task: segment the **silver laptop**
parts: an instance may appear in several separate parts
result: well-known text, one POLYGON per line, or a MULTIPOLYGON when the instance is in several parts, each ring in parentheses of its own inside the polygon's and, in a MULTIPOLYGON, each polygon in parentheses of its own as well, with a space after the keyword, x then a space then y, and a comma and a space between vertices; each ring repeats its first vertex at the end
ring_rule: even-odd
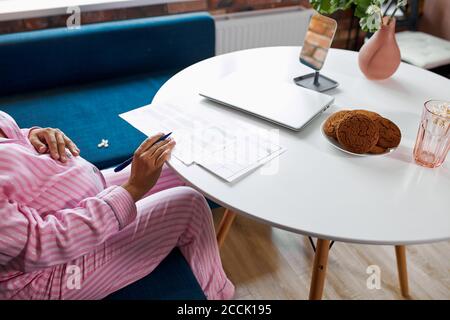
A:
POLYGON ((326 110, 333 102, 334 97, 300 87, 291 82, 267 81, 261 81, 257 80, 253 77, 240 74, 236 72, 222 78, 210 84, 199 92, 201 96, 218 103, 256 116, 296 131, 300 130, 322 112, 326 110))

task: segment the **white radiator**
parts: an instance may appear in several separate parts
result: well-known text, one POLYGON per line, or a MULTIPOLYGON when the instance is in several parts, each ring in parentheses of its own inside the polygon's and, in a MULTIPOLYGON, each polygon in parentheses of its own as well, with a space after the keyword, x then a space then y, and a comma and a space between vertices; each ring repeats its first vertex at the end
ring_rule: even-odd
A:
POLYGON ((269 46, 297 46, 302 45, 309 22, 311 16, 314 12, 314 10, 297 7, 293 8, 289 8, 251 11, 249 12, 220 15, 215 17, 216 31, 216 55, 244 49, 269 46))

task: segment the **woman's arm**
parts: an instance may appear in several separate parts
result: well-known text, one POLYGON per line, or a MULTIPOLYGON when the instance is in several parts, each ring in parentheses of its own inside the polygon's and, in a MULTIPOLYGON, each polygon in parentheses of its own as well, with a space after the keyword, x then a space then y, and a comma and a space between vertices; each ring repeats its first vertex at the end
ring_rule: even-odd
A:
POLYGON ((28 272, 64 263, 76 258, 90 251, 133 221, 136 216, 136 207, 134 201, 128 192, 121 187, 113 186, 103 191, 95 197, 88 198, 80 202, 77 208, 60 210, 41 216, 36 210, 12 201, 6 200, 3 196, 0 202, 0 265, 9 265, 16 270, 28 272))

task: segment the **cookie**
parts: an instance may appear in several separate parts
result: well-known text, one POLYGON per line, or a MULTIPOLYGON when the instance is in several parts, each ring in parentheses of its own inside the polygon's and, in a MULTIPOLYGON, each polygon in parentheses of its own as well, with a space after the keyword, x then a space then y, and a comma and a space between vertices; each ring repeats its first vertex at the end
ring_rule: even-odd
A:
POLYGON ((382 118, 382 116, 375 112, 361 109, 357 110, 354 110, 353 112, 362 114, 368 117, 372 120, 374 121, 380 118, 382 118))
POLYGON ((377 124, 368 117, 359 113, 351 112, 345 116, 337 125, 336 130, 337 138, 340 144, 348 151, 361 154, 366 153, 376 145, 379 138, 379 130, 377 124))
POLYGON ((348 114, 351 111, 344 110, 343 111, 339 111, 334 113, 328 117, 328 118, 324 124, 324 131, 327 136, 337 139, 336 132, 336 126, 340 120, 341 121, 344 117, 344 116, 348 114))
POLYGON ((400 144, 401 138, 401 132, 397 125, 388 119, 382 117, 374 121, 379 130, 379 139, 377 145, 384 148, 392 148, 396 147, 400 144))
POLYGON ((371 148, 368 152, 368 153, 373 154, 381 154, 385 153, 387 149, 379 146, 377 145, 375 145, 375 146, 371 148))

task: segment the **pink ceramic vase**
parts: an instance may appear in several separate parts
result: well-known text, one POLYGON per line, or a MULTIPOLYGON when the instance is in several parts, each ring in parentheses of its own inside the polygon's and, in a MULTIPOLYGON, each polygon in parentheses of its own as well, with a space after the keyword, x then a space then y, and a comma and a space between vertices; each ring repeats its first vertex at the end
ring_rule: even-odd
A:
POLYGON ((381 80, 386 79, 393 75, 400 65, 401 60, 401 56, 395 35, 395 19, 392 19, 390 23, 387 25, 389 18, 384 16, 382 27, 364 44, 359 53, 359 65, 361 70, 368 79, 375 80, 381 80))

